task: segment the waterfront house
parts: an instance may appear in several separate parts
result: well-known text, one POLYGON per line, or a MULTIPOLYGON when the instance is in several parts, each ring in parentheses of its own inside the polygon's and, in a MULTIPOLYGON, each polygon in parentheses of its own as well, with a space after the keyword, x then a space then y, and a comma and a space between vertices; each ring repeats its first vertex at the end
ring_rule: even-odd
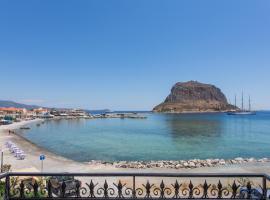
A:
POLYGON ((5 108, 7 107, 1 107, 0 110, 0 115, 6 117, 10 117, 14 119, 19 119, 23 118, 24 114, 28 113, 27 112, 27 110, 23 108, 17 108, 11 107, 5 108))
POLYGON ((50 110, 40 107, 42 108, 33 109, 33 110, 37 115, 42 114, 48 113, 49 111, 50 110))
POLYGON ((84 110, 80 109, 74 109, 70 110, 68 114, 71 116, 82 117, 86 117, 87 115, 87 114, 84 110))

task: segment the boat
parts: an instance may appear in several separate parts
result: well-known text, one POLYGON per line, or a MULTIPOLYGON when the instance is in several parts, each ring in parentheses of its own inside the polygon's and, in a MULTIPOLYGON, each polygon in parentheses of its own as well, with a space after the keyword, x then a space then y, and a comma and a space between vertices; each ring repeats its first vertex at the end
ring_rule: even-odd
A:
POLYGON ((256 115, 256 112, 254 111, 231 111, 226 113, 229 115, 256 115))
POLYGON ((30 129, 30 127, 22 127, 19 129, 26 130, 30 129))
MULTIPOLYGON (((251 106, 250 95, 249 98, 249 109, 247 110, 244 109, 244 101, 243 92, 242 94, 242 101, 241 108, 240 110, 230 111, 226 113, 229 115, 256 115, 256 112, 251 110, 251 106)), ((236 104, 236 95, 235 98, 235 107, 237 107, 236 104)))

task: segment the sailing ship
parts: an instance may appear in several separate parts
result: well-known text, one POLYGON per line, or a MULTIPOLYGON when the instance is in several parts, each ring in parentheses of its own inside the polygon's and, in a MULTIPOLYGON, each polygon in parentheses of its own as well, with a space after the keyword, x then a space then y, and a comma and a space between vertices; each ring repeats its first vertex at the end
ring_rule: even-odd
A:
MULTIPOLYGON (((242 92, 242 98, 241 109, 239 110, 227 112, 228 115, 255 115, 256 113, 256 112, 251 110, 251 104, 250 95, 249 98, 249 108, 248 110, 244 109, 244 96, 242 92)), ((235 107, 237 107, 236 104, 237 106, 236 101, 236 94, 235 97, 235 107)))

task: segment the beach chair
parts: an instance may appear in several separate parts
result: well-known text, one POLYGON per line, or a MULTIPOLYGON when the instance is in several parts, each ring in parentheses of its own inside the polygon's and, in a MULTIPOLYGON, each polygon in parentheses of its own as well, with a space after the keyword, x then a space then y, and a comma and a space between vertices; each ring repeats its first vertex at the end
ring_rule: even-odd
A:
POLYGON ((10 141, 6 141, 8 142, 5 142, 6 147, 8 147, 10 143, 10 141))
POLYGON ((7 142, 6 143, 6 147, 10 148, 10 147, 14 145, 15 144, 10 141, 9 141, 7 142))
POLYGON ((18 150, 14 152, 14 156, 18 158, 20 155, 24 153, 22 150, 18 150))
POLYGON ((11 146, 9 149, 9 150, 12 154, 13 149, 11 146))
POLYGON ((24 160, 26 156, 24 153, 20 153, 18 156, 19 161, 20 160, 24 160))
POLYGON ((12 147, 10 150, 11 153, 13 153, 17 150, 21 150, 17 147, 12 147))
POLYGON ((10 143, 9 147, 8 145, 9 149, 16 147, 16 145, 12 143, 11 145, 10 143))

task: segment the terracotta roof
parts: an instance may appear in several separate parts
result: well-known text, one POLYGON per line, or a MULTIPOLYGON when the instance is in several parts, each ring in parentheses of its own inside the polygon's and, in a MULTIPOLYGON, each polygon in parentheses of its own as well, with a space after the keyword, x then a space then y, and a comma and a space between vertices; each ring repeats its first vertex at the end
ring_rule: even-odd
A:
POLYGON ((16 112, 20 111, 24 111, 22 110, 24 109, 20 108, 9 107, 9 108, 4 107, 0 107, 0 111, 18 111, 16 112))

